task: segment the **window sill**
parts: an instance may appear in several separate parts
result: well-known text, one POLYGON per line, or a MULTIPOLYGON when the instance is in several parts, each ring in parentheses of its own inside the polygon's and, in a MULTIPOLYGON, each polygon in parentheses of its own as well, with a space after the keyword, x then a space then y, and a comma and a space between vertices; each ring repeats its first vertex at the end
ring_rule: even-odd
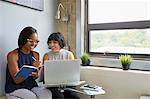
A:
MULTIPOLYGON (((106 67, 113 68, 117 68, 121 69, 122 67, 120 66, 122 66, 119 60, 120 59, 116 59, 104 58, 99 58, 91 57, 90 61, 91 59, 91 65, 97 67, 106 67)), ((132 60, 132 62, 130 68, 130 69, 135 70, 150 71, 150 61, 140 60, 132 60)))
POLYGON ((98 67, 94 66, 82 66, 81 69, 87 69, 91 70, 89 69, 96 70, 100 70, 105 71, 116 72, 129 73, 139 74, 150 75, 150 72, 149 71, 145 71, 133 70, 125 70, 114 68, 98 67))

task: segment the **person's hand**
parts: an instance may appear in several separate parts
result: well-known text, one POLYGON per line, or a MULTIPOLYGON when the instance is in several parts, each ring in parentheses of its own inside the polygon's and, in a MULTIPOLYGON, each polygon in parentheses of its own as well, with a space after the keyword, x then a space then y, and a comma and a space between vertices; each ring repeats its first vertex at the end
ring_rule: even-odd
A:
POLYGON ((33 62, 33 66, 38 67, 40 66, 41 62, 42 61, 37 61, 37 60, 33 62))
POLYGON ((31 73, 33 74, 29 75, 33 77, 33 79, 37 79, 38 77, 38 71, 34 72, 31 73))

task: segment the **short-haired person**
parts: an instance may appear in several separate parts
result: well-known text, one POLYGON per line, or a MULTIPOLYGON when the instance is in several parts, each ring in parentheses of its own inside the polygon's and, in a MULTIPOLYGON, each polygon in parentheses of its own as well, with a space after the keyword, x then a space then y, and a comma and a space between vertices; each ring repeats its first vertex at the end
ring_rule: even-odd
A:
MULTIPOLYGON (((48 37, 47 43, 50 50, 49 52, 45 53, 44 58, 43 56, 43 61, 48 60, 74 60, 74 56, 73 53, 67 50, 63 49, 65 45, 65 42, 64 37, 60 32, 56 32, 56 33, 49 34, 51 35, 48 37)), ((67 98, 72 99, 80 99, 78 95, 74 92, 65 90, 63 93, 59 91, 61 90, 58 89, 58 87, 50 87, 52 88, 48 88, 51 90, 53 99, 59 99, 57 98, 62 99, 66 98, 69 99, 67 98)))
POLYGON ((7 56, 7 62, 6 79, 5 90, 7 98, 8 99, 52 99, 52 95, 50 90, 47 89, 42 87, 38 87, 38 86, 35 80, 38 78, 38 70, 32 73, 29 77, 25 78, 21 77, 16 77, 15 75, 23 65, 30 65, 34 66, 38 68, 38 67, 40 64, 40 60, 39 62, 40 57, 38 52, 33 51, 33 50, 37 45, 39 41, 38 38, 37 30, 32 27, 25 27, 21 32, 18 39, 18 45, 19 47, 9 52, 7 56), (35 59, 32 58, 34 57, 35 59))

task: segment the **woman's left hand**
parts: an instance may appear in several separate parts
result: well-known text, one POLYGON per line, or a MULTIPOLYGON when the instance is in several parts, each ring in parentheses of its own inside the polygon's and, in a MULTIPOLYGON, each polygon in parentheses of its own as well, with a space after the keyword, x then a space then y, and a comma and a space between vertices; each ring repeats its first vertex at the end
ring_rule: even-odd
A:
POLYGON ((31 76, 35 79, 39 78, 38 77, 38 71, 34 72, 31 72, 33 73, 29 76, 31 76))

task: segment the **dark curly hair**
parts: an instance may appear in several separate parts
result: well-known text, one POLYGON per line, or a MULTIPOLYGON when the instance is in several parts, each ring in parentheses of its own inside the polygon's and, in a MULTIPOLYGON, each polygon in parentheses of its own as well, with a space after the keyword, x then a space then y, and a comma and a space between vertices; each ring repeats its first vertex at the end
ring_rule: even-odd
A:
POLYGON ((27 39, 29 39, 29 38, 33 33, 37 33, 37 30, 35 28, 28 26, 29 27, 25 27, 20 33, 18 40, 18 44, 19 48, 23 48, 21 47, 27 43, 27 39))
MULTIPOLYGON (((48 38, 47 43, 49 46, 49 42, 52 40, 58 41, 61 48, 62 48, 66 45, 65 42, 64 37, 60 32, 56 32, 51 34, 50 35, 48 38)), ((50 46, 49 49, 51 49, 50 46)))

